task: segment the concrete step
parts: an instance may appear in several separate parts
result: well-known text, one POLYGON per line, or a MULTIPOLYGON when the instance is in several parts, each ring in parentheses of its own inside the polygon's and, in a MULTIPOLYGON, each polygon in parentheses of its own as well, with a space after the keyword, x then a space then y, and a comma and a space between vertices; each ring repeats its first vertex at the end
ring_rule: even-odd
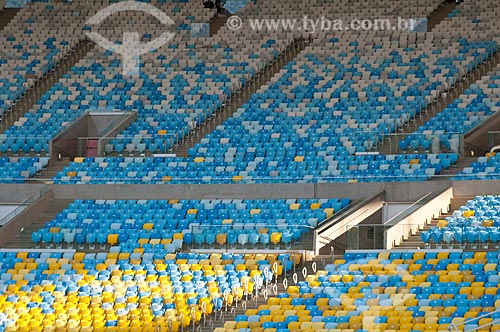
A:
MULTIPOLYGON (((29 249, 36 248, 49 248, 51 249, 56 248, 53 244, 49 245, 44 245, 36 244, 32 242, 31 237, 32 233, 37 231, 45 227, 46 223, 55 219, 58 213, 60 212, 69 205, 69 201, 57 205, 61 207, 59 211, 55 211, 51 213, 45 213, 40 215, 37 220, 30 224, 29 226, 22 228, 20 233, 14 238, 5 245, 5 248, 29 249)), ((64 248, 71 248, 67 244, 64 248)))
POLYGON ((225 25, 226 25, 227 19, 230 17, 227 15, 221 15, 219 14, 210 21, 210 36, 212 36, 216 35, 219 31, 219 29, 225 25))
POLYGON ((8 25, 17 14, 20 10, 19 8, 2 8, 0 12, 0 30, 2 30, 8 26, 8 25))
POLYGON ((448 15, 449 14, 460 5, 455 2, 452 2, 446 1, 441 4, 442 5, 430 15, 428 19, 427 31, 430 32, 439 24, 443 21, 447 19, 448 15))
MULTIPOLYGON (((205 321, 202 319, 201 323, 194 327, 196 331, 205 332, 210 332, 219 327, 223 327, 226 322, 235 321, 236 316, 245 314, 244 306, 247 309, 258 309, 260 305, 267 304, 269 300, 265 300, 264 296, 261 292, 258 296, 249 296, 248 298, 244 298, 244 301, 227 308, 224 307, 222 311, 211 315, 205 321)), ((297 283, 305 280, 301 272, 304 267, 306 268, 309 274, 313 273, 312 265, 316 263, 316 271, 323 270, 324 266, 319 258, 319 260, 308 261, 301 264, 296 268, 297 276, 297 283)), ((271 283, 266 287, 269 298, 274 296, 274 290, 277 290, 277 294, 281 294, 286 292, 283 283, 284 276, 277 279, 278 280, 271 283)), ((289 286, 294 285, 292 274, 291 274, 286 278, 289 286)), ((185 329, 189 331, 193 329, 185 329)))
POLYGON ((38 174, 35 177, 36 180, 44 181, 52 181, 53 178, 61 171, 67 166, 70 164, 70 159, 65 159, 67 160, 56 161, 58 160, 50 160, 48 166, 38 174))

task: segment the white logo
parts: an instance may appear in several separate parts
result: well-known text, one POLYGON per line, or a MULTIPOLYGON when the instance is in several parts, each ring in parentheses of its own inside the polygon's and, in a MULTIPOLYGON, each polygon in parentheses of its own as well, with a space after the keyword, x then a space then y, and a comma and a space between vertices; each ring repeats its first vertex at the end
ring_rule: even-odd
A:
MULTIPOLYGON (((87 36, 97 44, 103 48, 117 53, 123 55, 123 75, 127 75, 139 72, 139 56, 148 52, 158 49, 170 41, 174 37, 175 33, 167 32, 163 32, 158 38, 146 43, 141 43, 140 39, 141 37, 138 32, 123 32, 123 39, 121 44, 114 43, 108 40, 96 32, 86 32, 87 36)), ((109 16, 122 11, 139 11, 150 14, 158 19, 163 25, 174 25, 175 23, 167 14, 155 7, 147 3, 132 1, 126 1, 113 4, 101 10, 91 17, 86 23, 87 25, 99 24, 109 16)))

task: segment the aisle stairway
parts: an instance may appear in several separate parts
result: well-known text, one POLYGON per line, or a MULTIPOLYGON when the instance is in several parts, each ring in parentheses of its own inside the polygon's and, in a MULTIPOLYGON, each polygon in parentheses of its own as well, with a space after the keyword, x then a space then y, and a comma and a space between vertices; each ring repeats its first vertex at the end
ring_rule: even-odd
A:
MULTIPOLYGON (((5 246, 5 248, 18 249, 26 249, 37 248, 36 244, 32 242, 31 235, 33 233, 44 227, 46 223, 50 221, 55 219, 57 214, 67 207, 68 207, 72 200, 61 200, 57 199, 49 202, 46 212, 39 215, 38 219, 32 223, 27 227, 21 229, 20 233, 14 238, 9 241, 5 246)), ((42 245, 42 249, 46 247, 42 245)), ((64 249, 68 246, 64 245, 64 249)), ((48 248, 54 248, 53 246, 48 248)))
POLYGON ((4 29, 17 14, 18 13, 20 9, 16 8, 2 8, 4 9, 0 9, 0 30, 4 29))
POLYGON ((430 180, 435 181, 440 181, 453 178, 458 173, 462 172, 464 167, 469 167, 471 163, 472 162, 477 160, 478 159, 473 157, 467 156, 460 156, 458 162, 455 164, 445 172, 439 175, 433 176, 435 177, 430 178, 430 180))
MULTIPOLYGON (((236 316, 245 314, 245 305, 247 309, 257 309, 260 305, 264 305, 268 303, 262 292, 259 296, 249 296, 245 304, 241 303, 228 308, 226 312, 225 308, 219 313, 215 313, 208 317, 205 324, 201 320, 201 324, 194 328, 200 332, 211 332, 218 328, 222 328, 226 322, 231 322, 235 320, 236 316)), ((316 266, 316 271, 324 269, 325 265, 323 259, 317 259, 311 261, 303 262, 295 268, 295 271, 291 271, 286 275, 287 283, 290 286, 295 285, 293 278, 293 274, 296 273, 297 277, 297 283, 305 280, 302 271, 305 267, 307 272, 306 275, 314 273, 312 266, 315 262, 316 266)), ((274 297, 273 285, 276 284, 278 294, 286 293, 286 290, 284 286, 283 280, 286 277, 284 276, 278 278, 277 282, 270 283, 267 288, 268 297, 274 297)))
POLYGON ((38 174, 33 178, 37 181, 48 182, 52 182, 52 178, 54 177, 67 166, 70 164, 70 160, 67 158, 60 161, 56 160, 50 160, 47 168, 38 174))
POLYGON ((430 229, 432 227, 436 227, 439 220, 444 218, 448 216, 450 216, 450 214, 442 214, 437 218, 433 218, 430 223, 427 224, 424 228, 420 229, 417 233, 410 236, 406 239, 399 245, 395 246, 395 249, 402 249, 406 250, 417 249, 423 249, 425 248, 425 244, 421 241, 420 234, 422 231, 426 231, 430 229))
MULTIPOLYGON (((406 139, 411 134, 418 131, 418 128, 423 125, 435 116, 441 112, 473 84, 489 71, 497 66, 500 62, 500 52, 497 52, 484 63, 474 70, 460 82, 442 94, 440 98, 430 105, 417 117, 412 119, 396 132, 386 138, 378 144, 377 149, 381 154, 397 154, 402 153, 399 147, 399 141, 406 139)), ((428 18, 428 31, 432 31, 433 28, 446 18, 449 13, 459 5, 452 3, 445 3, 428 18)), ((425 151, 421 149, 414 152, 423 153, 429 153, 429 151, 425 151)))
POLYGON ((473 199, 473 197, 453 197, 450 203, 449 213, 445 213, 441 214, 437 217, 432 219, 431 222, 421 229, 415 234, 411 235, 408 239, 406 239, 399 245, 394 248, 395 249, 411 250, 414 249, 460 249, 472 251, 477 250, 486 251, 490 250, 497 251, 498 249, 491 245, 489 248, 484 248, 476 244, 472 244, 472 245, 468 243, 465 247, 457 243, 450 245, 449 247, 443 248, 434 244, 426 246, 421 239, 421 232, 429 230, 432 227, 436 227, 439 220, 441 220, 452 215, 453 211, 458 210, 461 206, 465 205, 468 200, 473 199))
MULTIPOLYGON (((43 77, 37 80, 32 88, 23 95, 0 120, 0 133, 2 133, 11 126, 31 108, 41 97, 48 90, 81 59, 94 47, 94 43, 87 40, 84 40, 79 42, 70 54, 61 60, 53 70, 43 77)), ((20 156, 24 153, 20 151, 15 154, 20 156)))
POLYGON ((54 214, 43 214, 39 216, 39 218, 28 227, 21 229, 21 233, 19 234, 13 239, 7 243, 6 248, 27 249, 36 248, 35 244, 31 241, 31 234, 36 231, 44 227, 46 222, 53 220, 56 216, 55 212, 54 214))
POLYGON ((244 87, 225 105, 219 111, 209 118, 199 127, 193 129, 190 133, 173 151, 178 157, 188 157, 187 151, 202 139, 206 135, 215 130, 217 126, 222 124, 227 119, 231 117, 241 106, 247 102, 250 98, 261 86, 265 84, 288 63, 294 60, 297 55, 308 45, 308 41, 304 40, 296 40, 291 46, 278 56, 275 62, 268 65, 258 74, 255 79, 244 87))

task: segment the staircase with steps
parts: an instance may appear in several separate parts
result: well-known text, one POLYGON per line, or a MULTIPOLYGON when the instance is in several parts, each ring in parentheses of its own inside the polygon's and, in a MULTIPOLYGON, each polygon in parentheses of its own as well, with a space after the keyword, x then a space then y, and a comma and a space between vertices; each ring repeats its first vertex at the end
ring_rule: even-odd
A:
MULTIPOLYGON (((44 227, 46 223, 56 218, 56 215, 69 206, 69 204, 74 200, 59 199, 55 199, 50 201, 49 206, 46 212, 40 215, 37 220, 27 227, 21 229, 20 233, 13 239, 5 245, 5 248, 20 249, 30 249, 34 248, 47 249, 55 249, 55 245, 46 246, 42 244, 41 246, 36 244, 32 242, 31 238, 31 234, 35 232, 44 227)), ((68 247, 65 243, 61 248, 64 249, 68 247)))
POLYGON ((39 229, 44 227, 46 222, 53 220, 57 216, 54 214, 43 214, 39 216, 38 220, 33 223, 28 227, 21 229, 21 233, 17 235, 14 239, 7 243, 6 248, 32 249, 38 247, 31 241, 31 234, 39 229))
POLYGON ((50 160, 47 168, 46 168, 36 175, 34 179, 35 181, 52 182, 52 180, 56 174, 63 170, 64 168, 70 164, 70 160, 67 158, 64 159, 59 161, 60 160, 50 160))
POLYGON ((218 33, 219 29, 226 24, 227 20, 229 17, 230 16, 226 15, 219 14, 210 21, 210 36, 213 36, 218 33))
POLYGON ((451 214, 443 214, 436 218, 432 218, 431 222, 424 226, 424 228, 420 230, 415 234, 413 234, 406 239, 400 244, 394 247, 394 249, 405 249, 403 250, 412 249, 423 249, 425 248, 425 244, 421 241, 420 236, 421 231, 426 231, 433 227, 436 227, 439 220, 443 219, 446 217, 451 216, 451 214))
MULTIPOLYGON (((223 328, 226 321, 234 321, 236 316, 245 314, 245 309, 241 302, 236 305, 234 303, 232 307, 225 308, 220 312, 215 312, 206 318, 205 324, 202 318, 201 322, 193 329, 199 332, 211 332, 218 328, 223 328)), ((304 262, 295 267, 295 273, 293 270, 288 272, 286 278, 289 286, 295 285, 292 274, 297 273, 297 283, 305 280, 302 273, 303 268, 306 268, 307 274, 314 274, 312 267, 313 263, 316 263, 316 271, 324 269, 324 265, 320 259, 304 262)), ((249 296, 246 302, 246 309, 257 309, 260 305, 264 305, 268 302, 262 293, 258 296, 249 296)), ((277 288, 277 294, 287 293, 283 283, 284 276, 282 276, 267 285, 268 298, 274 296, 273 285, 276 284, 277 288)), ((192 327, 186 329, 186 331, 191 331, 192 327)))
POLYGON ((429 230, 432 227, 436 227, 439 220, 442 220, 452 215, 453 211, 458 210, 461 206, 465 205, 467 201, 475 197, 463 196, 458 197, 452 197, 449 208, 450 212, 440 214, 438 218, 433 218, 430 223, 426 225, 415 234, 412 234, 409 238, 404 240, 401 244, 394 247, 395 250, 400 249, 404 250, 423 249, 458 249, 470 251, 498 251, 499 249, 496 244, 489 243, 484 247, 478 243, 468 243, 464 245, 454 242, 448 245, 437 245, 433 243, 429 245, 424 244, 420 237, 421 232, 429 230))
POLYGON ((455 2, 444 1, 439 7, 439 8, 434 11, 428 18, 427 31, 430 32, 442 21, 447 18, 448 14, 449 14, 460 5, 454 1, 455 2))
MULTIPOLYGON (((46 223, 56 218, 57 213, 61 212, 64 209, 73 201, 71 200, 66 200, 56 199, 50 201, 49 205, 45 213, 41 214, 36 221, 35 221, 27 227, 21 229, 20 233, 13 239, 4 246, 7 248, 11 248, 28 249, 35 248, 38 246, 32 242, 31 238, 31 234, 36 231, 44 227, 46 223)), ((42 244, 42 248, 44 247, 42 244)))
POLYGON ((4 9, 0 9, 0 30, 4 29, 18 13, 20 9, 18 8, 2 8, 4 9))
POLYGON ((448 170, 444 171, 439 175, 434 176, 429 179, 432 181, 441 181, 445 179, 451 179, 459 173, 462 172, 464 167, 468 167, 470 166, 472 162, 477 161, 477 158, 473 157, 464 156, 460 156, 458 162, 450 167, 448 170))
POLYGON ((278 57, 274 62, 269 64, 260 72, 256 76, 253 81, 249 82, 238 92, 220 109, 198 127, 193 129, 186 138, 183 139, 178 145, 173 148, 173 152, 179 157, 188 157, 188 149, 192 147, 208 134, 214 130, 228 118, 232 116, 237 110, 251 98, 252 94, 256 92, 261 86, 265 84, 288 63, 294 60, 297 55, 308 45, 309 40, 296 40, 282 53, 278 57))
MULTIPOLYGON (((9 111, 0 118, 0 134, 10 127, 32 107, 41 97, 49 89, 94 47, 93 43, 87 40, 81 40, 76 46, 72 51, 72 52, 65 57, 47 74, 40 78, 36 78, 35 84, 30 90, 26 91, 20 99, 16 101, 9 111)), ((21 153, 15 155, 23 155, 21 153)))

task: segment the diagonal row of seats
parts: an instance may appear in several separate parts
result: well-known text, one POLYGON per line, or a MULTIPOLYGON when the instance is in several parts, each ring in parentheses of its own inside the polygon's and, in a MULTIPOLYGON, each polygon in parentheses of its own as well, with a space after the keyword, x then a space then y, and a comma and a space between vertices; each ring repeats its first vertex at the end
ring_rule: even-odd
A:
POLYGON ((305 152, 286 154, 280 150, 273 159, 263 154, 267 152, 248 147, 246 154, 238 153, 233 161, 233 156, 225 157, 222 151, 215 157, 197 157, 188 162, 186 158, 165 158, 161 157, 149 158, 136 157, 114 158, 77 158, 54 177, 54 182, 58 184, 68 183, 74 184, 153 184, 246 183, 293 183, 316 182, 374 182, 423 181, 448 169, 458 161, 458 154, 438 154, 376 155, 336 156, 336 146, 332 146, 314 156, 310 156, 305 152), (247 156, 253 160, 246 161, 247 156))
MULTIPOLYGON (((473 84, 449 106, 418 128, 418 132, 400 141, 400 148, 405 151, 406 149, 417 151, 421 148, 427 151, 431 149, 432 139, 436 140, 440 144, 435 145, 436 149, 442 149, 454 151, 458 151, 459 147, 458 136, 465 133, 499 110, 500 105, 498 83, 498 75, 499 67, 497 66, 480 79, 473 84)), ((458 38, 460 43, 464 43, 466 39, 490 41, 483 46, 488 50, 487 54, 473 54, 475 66, 482 66, 487 59, 485 55, 489 57, 497 52, 500 41, 496 32, 499 26, 496 18, 500 12, 500 6, 481 3, 477 4, 464 3, 460 8, 453 12, 435 28, 437 34, 441 34, 447 38, 458 38)), ((463 77, 472 72, 474 66, 467 65, 460 71, 463 77)), ((461 82, 452 81, 450 87, 461 82)), ((486 74, 484 65, 482 72, 486 74)))
POLYGON ((0 33, 0 67, 2 71, 2 77, 0 81, 0 116, 7 110, 27 91, 32 88, 37 80, 41 79, 57 66, 58 62, 72 52, 75 47, 83 38, 82 30, 85 18, 94 13, 95 6, 90 3, 28 3, 0 33))

